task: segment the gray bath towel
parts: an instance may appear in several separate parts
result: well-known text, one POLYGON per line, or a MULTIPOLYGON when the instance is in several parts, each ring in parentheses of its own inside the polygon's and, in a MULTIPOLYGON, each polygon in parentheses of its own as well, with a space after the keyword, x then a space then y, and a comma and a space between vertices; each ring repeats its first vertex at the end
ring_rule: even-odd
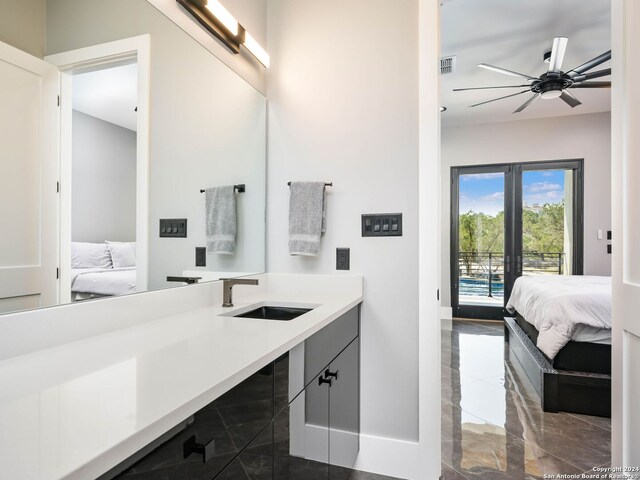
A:
POLYGON ((235 189, 233 185, 229 186, 216 187, 206 189, 205 193, 206 211, 206 229, 207 251, 209 254, 214 253, 232 255, 235 249, 237 226, 235 189))
POLYGON ((289 255, 317 256, 320 250, 320 239, 326 228, 326 195, 324 182, 291 182, 290 191, 289 222, 289 255))

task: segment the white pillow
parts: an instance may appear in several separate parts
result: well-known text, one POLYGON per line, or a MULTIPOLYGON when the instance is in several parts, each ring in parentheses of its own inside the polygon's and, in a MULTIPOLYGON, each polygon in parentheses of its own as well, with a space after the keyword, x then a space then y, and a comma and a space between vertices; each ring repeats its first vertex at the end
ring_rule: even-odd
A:
POLYGON ((111 260, 114 268, 136 267, 136 261, 135 242, 113 242, 107 241, 106 244, 111 256, 111 260))
POLYGON ((106 244, 101 243, 72 242, 71 249, 71 268, 75 269, 86 268, 113 268, 111 257, 106 244))

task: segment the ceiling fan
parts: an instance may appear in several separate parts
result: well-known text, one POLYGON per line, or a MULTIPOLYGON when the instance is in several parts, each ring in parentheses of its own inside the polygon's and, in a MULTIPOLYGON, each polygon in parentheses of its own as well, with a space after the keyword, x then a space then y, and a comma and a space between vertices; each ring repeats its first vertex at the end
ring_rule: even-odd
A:
POLYGON ((463 91, 508 88, 527 88, 519 92, 479 103, 469 106, 474 107, 527 93, 534 94, 513 113, 518 113, 522 111, 538 98, 547 99, 559 98, 574 108, 582 103, 568 90, 578 88, 611 88, 611 81, 586 81, 606 76, 611 74, 611 68, 590 72, 588 71, 611 59, 611 54, 610 50, 596 57, 577 67, 565 72, 561 70, 567 46, 568 39, 564 37, 558 37, 554 39, 552 49, 543 56, 545 62, 549 62, 548 70, 537 78, 510 70, 483 63, 479 64, 479 67, 515 77, 523 78, 530 83, 519 85, 484 87, 479 87, 455 89, 452 91, 463 91))

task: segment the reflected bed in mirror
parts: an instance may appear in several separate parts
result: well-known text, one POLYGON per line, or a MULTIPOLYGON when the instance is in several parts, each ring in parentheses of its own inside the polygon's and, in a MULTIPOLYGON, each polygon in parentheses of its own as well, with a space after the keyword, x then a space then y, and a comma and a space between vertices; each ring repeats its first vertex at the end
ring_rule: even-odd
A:
POLYGON ((147 0, 47 0, 44 59, 32 56, 8 44, 0 43, 0 99, 0 121, 7 140, 0 143, 0 214, 13 227, 0 240, 0 313, 122 295, 195 283, 174 280, 189 277, 201 282, 264 272, 265 266, 266 101, 263 95, 147 0), (161 220, 184 219, 184 223, 170 224, 171 235, 163 234, 161 220), (200 190, 216 191, 213 200, 200 190))

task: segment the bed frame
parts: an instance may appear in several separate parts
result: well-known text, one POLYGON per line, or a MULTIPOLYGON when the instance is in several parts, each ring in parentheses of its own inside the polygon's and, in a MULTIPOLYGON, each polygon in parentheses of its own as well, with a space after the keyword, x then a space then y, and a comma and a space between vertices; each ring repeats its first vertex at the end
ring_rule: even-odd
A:
POLYGON ((518 324, 515 318, 505 316, 505 341, 509 344, 508 357, 512 363, 520 365, 540 396, 543 412, 557 412, 561 411, 607 417, 611 417, 611 378, 610 374, 556 369, 535 345, 531 339, 518 324))

